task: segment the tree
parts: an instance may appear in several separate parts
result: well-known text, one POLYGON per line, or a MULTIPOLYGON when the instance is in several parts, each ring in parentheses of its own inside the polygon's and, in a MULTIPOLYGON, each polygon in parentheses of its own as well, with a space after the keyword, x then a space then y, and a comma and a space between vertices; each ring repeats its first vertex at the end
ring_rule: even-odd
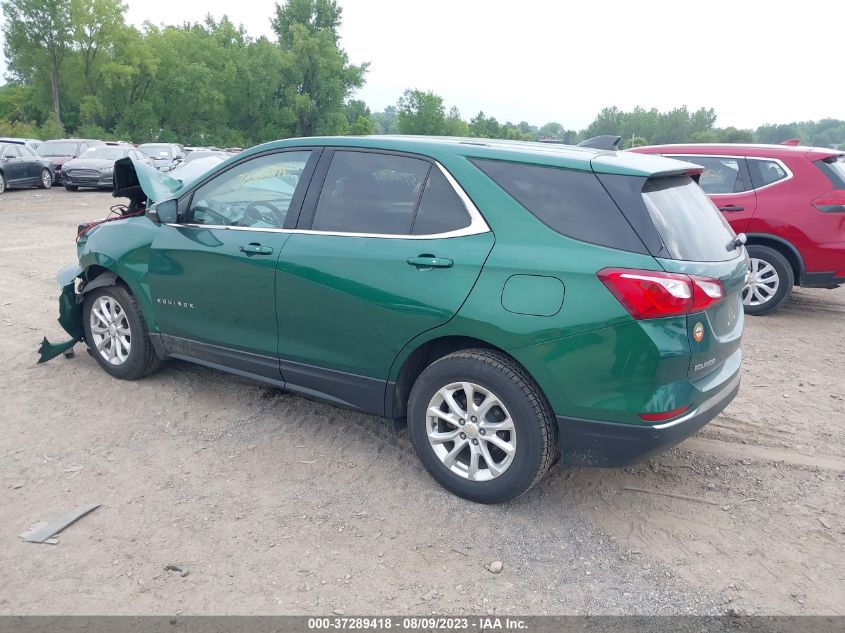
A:
POLYGON ((352 91, 362 86, 368 64, 350 65, 346 51, 339 47, 338 29, 341 23, 342 11, 335 0, 287 0, 281 4, 276 3, 276 17, 271 21, 281 49, 288 54, 288 69, 285 77, 287 85, 282 92, 282 105, 292 110, 296 123, 296 133, 301 136, 336 133, 344 128, 346 124, 343 108, 344 101, 352 91))
POLYGON ((492 117, 488 118, 481 110, 477 115, 470 120, 468 128, 470 136, 481 138, 501 138, 500 126, 497 120, 492 117))
POLYGON ((105 115, 104 105, 98 97, 98 88, 104 83, 106 74, 117 75, 129 74, 132 69, 127 60, 118 61, 114 55, 118 40, 126 28, 124 16, 127 7, 118 0, 71 0, 71 12, 73 49, 79 54, 85 89, 85 94, 80 104, 80 118, 94 125, 98 117, 105 115))
POLYGON ((397 121, 398 112, 396 106, 387 106, 383 112, 379 112, 373 113, 370 117, 373 123, 375 133, 380 134, 393 134, 398 132, 397 121))
POLYGON ((61 67, 72 40, 71 15, 71 0, 3 0, 2 7, 7 18, 4 28, 5 42, 5 52, 10 71, 19 79, 25 81, 36 80, 45 64, 49 67, 49 76, 52 100, 52 109, 56 125, 62 128, 60 73, 61 67))
POLYGON ((442 98, 432 92, 425 92, 414 89, 407 89, 399 100, 397 106, 397 126, 400 134, 430 135, 441 135, 445 133, 446 121, 445 109, 442 98))
POLYGON ((367 117, 363 116, 359 116, 350 126, 348 130, 348 135, 368 135, 373 133, 373 125, 371 120, 367 117))

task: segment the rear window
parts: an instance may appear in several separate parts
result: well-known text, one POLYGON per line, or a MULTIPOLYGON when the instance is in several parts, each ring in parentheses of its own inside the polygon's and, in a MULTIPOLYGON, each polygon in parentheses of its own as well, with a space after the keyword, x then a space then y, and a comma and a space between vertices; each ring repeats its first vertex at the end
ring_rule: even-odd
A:
POLYGON ((672 259, 692 261, 723 261, 737 257, 738 250, 728 250, 728 245, 736 236, 721 214, 700 187, 688 176, 653 178, 646 181, 642 193, 649 214, 672 259))
POLYGON ((472 159, 474 164, 521 205, 547 226, 560 234, 582 241, 627 251, 645 252, 645 247, 613 200, 593 173, 560 168, 492 160, 472 159))
POLYGON ((845 155, 839 155, 830 157, 816 162, 815 164, 823 171, 830 181, 833 187, 837 189, 845 189, 845 155))

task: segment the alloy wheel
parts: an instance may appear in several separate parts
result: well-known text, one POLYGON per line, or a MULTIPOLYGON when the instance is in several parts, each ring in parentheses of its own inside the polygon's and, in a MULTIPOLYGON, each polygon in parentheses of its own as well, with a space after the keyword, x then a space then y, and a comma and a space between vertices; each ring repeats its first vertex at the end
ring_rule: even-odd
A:
POLYGON ((452 473, 472 481, 489 481, 502 475, 513 463, 517 447, 517 440, 514 422, 500 398, 488 389, 469 381, 446 385, 435 393, 428 405, 426 431, 430 446, 438 458, 452 473))
POLYGON ((756 306, 764 304, 771 300, 777 293, 780 286, 780 279, 776 270, 772 264, 764 260, 755 258, 750 258, 751 270, 751 278, 741 293, 744 305, 756 306))
POLYGON ((5 187, 6 185, 4 177, 0 174, 0 194, 1 194, 5 191, 5 187))
POLYGON ((42 184, 44 188, 49 188, 52 184, 52 176, 49 171, 43 169, 41 178, 42 184))
POLYGON ((111 365, 121 365, 128 360, 131 350, 131 330, 127 315, 124 309, 113 297, 105 295, 98 298, 91 307, 90 314, 90 327, 94 345, 100 356, 111 365))

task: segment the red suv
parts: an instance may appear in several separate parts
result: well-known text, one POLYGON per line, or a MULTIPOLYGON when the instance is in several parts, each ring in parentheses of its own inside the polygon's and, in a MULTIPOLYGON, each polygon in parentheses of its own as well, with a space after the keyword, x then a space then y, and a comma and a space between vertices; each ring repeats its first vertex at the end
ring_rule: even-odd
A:
POLYGON ((845 283, 845 153, 836 150, 793 145, 685 144, 641 147, 630 151, 662 155, 698 164, 705 168, 700 178, 700 185, 726 217, 735 232, 747 234, 747 248, 751 261, 752 279, 743 292, 743 300, 747 314, 760 315, 773 311, 787 299, 793 286, 833 288, 845 283))

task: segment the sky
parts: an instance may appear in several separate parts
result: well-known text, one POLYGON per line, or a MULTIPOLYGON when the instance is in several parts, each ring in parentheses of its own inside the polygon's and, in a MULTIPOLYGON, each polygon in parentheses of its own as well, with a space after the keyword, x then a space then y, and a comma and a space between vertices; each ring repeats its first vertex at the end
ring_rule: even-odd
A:
MULTIPOLYGON (((447 107, 457 106, 466 120, 481 111, 502 121, 558 122, 570 129, 584 129, 603 107, 614 105, 626 110, 638 105, 666 110, 679 106, 716 108, 719 127, 757 128, 760 124, 831 117, 845 119, 845 94, 842 78, 845 67, 845 3, 841 0, 811 0, 801 3, 748 0, 685 2, 658 0, 605 0, 588 2, 468 0, 339 0, 344 12, 340 40, 352 63, 371 62, 365 85, 356 95, 376 111, 395 103, 406 87, 433 91, 443 97, 447 107)), ((272 35, 270 20, 276 0, 128 0, 127 20, 137 26, 148 20, 158 24, 202 20, 207 12, 243 24, 251 35, 272 35)))

